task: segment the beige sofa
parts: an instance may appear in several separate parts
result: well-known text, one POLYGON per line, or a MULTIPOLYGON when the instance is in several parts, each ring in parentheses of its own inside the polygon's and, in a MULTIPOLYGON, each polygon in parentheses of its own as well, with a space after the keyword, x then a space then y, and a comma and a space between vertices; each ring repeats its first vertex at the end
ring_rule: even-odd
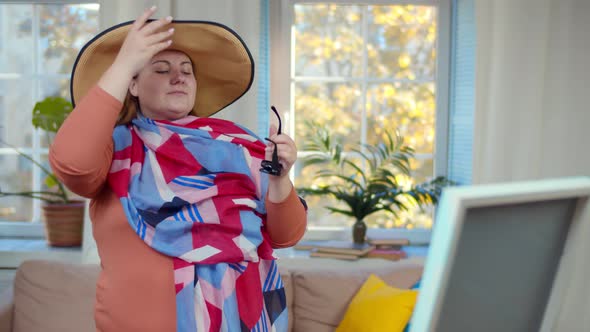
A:
MULTIPOLYGON (((400 288, 409 288, 421 277, 423 260, 416 258, 394 262, 377 259, 363 259, 356 262, 341 261, 321 258, 284 258, 279 261, 280 269, 286 289, 290 321, 290 331, 299 332, 316 332, 333 331, 343 317, 349 302, 370 273, 375 273, 391 285, 400 288)), ((96 283, 100 267, 96 265, 68 264, 40 260, 24 262, 17 271, 13 287, 4 291, 0 298, 0 331, 29 332, 41 331, 48 332, 77 332, 94 331, 93 310, 96 283)))

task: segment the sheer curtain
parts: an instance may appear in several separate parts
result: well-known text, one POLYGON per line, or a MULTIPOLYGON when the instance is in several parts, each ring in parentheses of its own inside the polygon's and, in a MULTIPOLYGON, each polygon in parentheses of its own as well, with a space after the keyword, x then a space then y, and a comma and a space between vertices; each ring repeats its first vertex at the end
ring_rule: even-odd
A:
MULTIPOLYGON (((590 1, 584 0, 476 0, 477 49, 476 54, 476 98, 475 113, 473 183, 480 183, 581 175, 590 176, 590 155, 587 150, 590 143, 590 113, 588 100, 590 93, 588 81, 590 77, 590 39, 587 32, 590 28, 590 1)), ((575 262, 571 262, 570 269, 571 278, 565 291, 566 297, 554 327, 554 331, 576 331, 587 330, 590 325, 590 318, 584 310, 590 305, 590 289, 587 278, 590 273, 590 264, 583 254, 588 252, 590 245, 586 239, 577 243, 575 262)), ((590 211, 584 211, 583 229, 588 230, 590 222, 590 211)))
POLYGON ((473 183, 480 183, 578 175, 590 175, 590 154, 586 153, 590 137, 590 112, 587 99, 590 91, 586 82, 590 76, 590 67, 588 55, 590 51, 590 39, 586 36, 590 28, 590 2, 583 0, 498 0, 494 1, 476 0, 476 11, 477 46, 476 55, 476 95, 473 158, 473 183))

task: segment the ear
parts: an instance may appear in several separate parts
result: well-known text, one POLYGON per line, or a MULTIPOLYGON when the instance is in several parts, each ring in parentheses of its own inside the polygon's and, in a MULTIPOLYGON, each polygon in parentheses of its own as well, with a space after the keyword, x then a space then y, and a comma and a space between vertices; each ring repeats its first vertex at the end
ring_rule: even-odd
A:
POLYGON ((133 78, 130 83, 129 86, 129 91, 132 96, 137 97, 138 97, 138 91, 137 82, 136 78, 133 78))

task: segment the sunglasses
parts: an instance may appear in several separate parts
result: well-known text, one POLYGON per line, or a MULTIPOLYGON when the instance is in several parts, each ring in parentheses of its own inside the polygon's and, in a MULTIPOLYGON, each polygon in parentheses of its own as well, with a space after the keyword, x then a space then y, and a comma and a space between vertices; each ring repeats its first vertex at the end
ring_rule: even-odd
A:
MULTIPOLYGON (((274 149, 272 155, 272 160, 262 160, 261 165, 260 172, 266 173, 271 175, 278 176, 281 174, 283 167, 279 162, 278 154, 277 149, 277 144, 268 138, 264 139, 274 144, 274 149)), ((270 106, 272 110, 278 119, 278 129, 277 134, 280 135, 281 133, 281 119, 278 112, 274 106, 270 106)))

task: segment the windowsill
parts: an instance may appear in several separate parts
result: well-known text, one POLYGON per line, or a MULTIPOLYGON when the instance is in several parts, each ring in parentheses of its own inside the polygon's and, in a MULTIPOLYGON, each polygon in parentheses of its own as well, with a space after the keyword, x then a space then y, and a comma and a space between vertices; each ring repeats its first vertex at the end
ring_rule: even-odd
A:
MULTIPOLYGON (((402 246, 402 250, 406 252, 408 258, 426 258, 429 249, 429 245, 410 245, 406 246, 402 246)), ((280 258, 310 258, 308 250, 297 250, 292 247, 290 248, 278 249, 274 249, 276 255, 280 258)))
POLYGON ((23 261, 37 259, 63 261, 61 262, 77 263, 81 262, 82 254, 82 247, 61 248, 49 246, 45 239, 15 238, 0 238, 0 268, 17 268, 23 261))
MULTIPOLYGON (((367 230, 367 237, 379 239, 389 238, 406 239, 409 241, 412 246, 427 246, 430 242, 431 234, 431 230, 427 229, 415 229, 411 230, 398 228, 391 229, 369 228, 367 230)), ((351 227, 326 227, 310 226, 307 231, 302 240, 308 241, 321 240, 351 240, 351 227)))
MULTIPOLYGON (((81 247, 65 248, 50 247, 44 239, 24 239, 0 238, 0 268, 17 268, 23 261, 35 259, 52 260, 73 263, 81 263, 82 253, 81 247)), ((301 250, 296 250, 293 248, 286 248, 284 249, 275 249, 275 252, 279 258, 309 258, 309 251, 301 250)), ((416 257, 425 258, 428 252, 429 246, 423 245, 411 245, 403 247, 409 258, 416 257)))

